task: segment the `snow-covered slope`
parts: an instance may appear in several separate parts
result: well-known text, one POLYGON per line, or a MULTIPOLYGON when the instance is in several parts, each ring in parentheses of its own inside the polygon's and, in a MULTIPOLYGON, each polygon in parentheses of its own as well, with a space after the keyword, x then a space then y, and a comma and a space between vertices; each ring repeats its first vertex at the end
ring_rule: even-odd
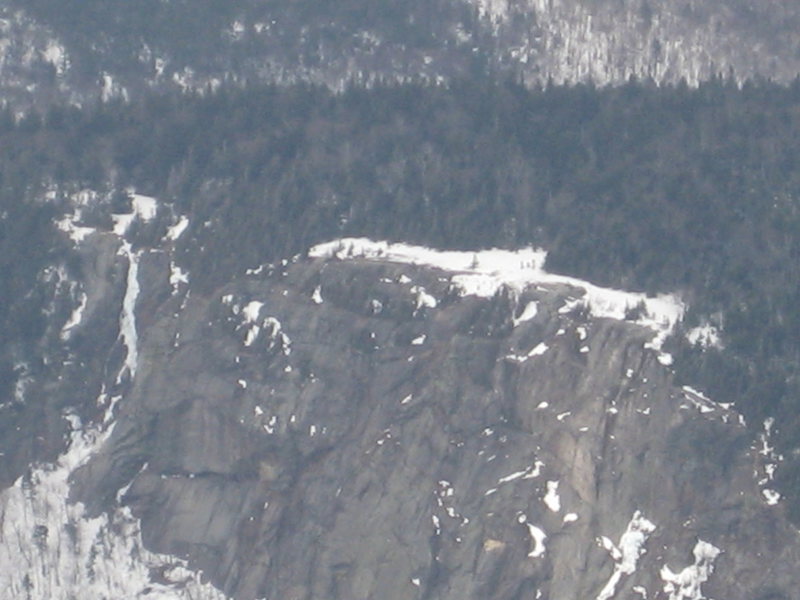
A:
POLYGON ((199 600, 225 600, 225 595, 211 585, 201 582, 199 574, 186 568, 186 561, 179 558, 149 552, 142 543, 139 520, 124 506, 108 507, 107 511, 95 517, 87 516, 83 503, 70 503, 69 477, 99 449, 113 429, 113 420, 99 427, 82 425, 78 417, 72 416, 68 419, 73 429, 67 450, 55 464, 34 467, 11 487, 0 493, 0 585, 6 598, 24 598, 34 600, 69 600, 75 598, 90 600, 137 598, 152 600, 184 599, 199 600))

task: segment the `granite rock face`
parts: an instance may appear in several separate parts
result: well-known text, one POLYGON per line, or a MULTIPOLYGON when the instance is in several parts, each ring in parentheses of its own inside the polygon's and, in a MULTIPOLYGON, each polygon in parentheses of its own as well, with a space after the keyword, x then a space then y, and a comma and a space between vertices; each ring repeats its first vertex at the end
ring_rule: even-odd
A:
POLYGON ((135 196, 131 213, 114 217, 110 226, 84 230, 79 211, 58 224, 75 241, 74 259, 60 270, 64 285, 49 288, 55 300, 74 310, 53 310, 52 326, 40 343, 49 364, 60 363, 27 388, 22 402, 46 416, 47 428, 35 418, 19 419, 20 434, 42 437, 38 461, 17 459, 5 449, 6 488, 0 495, 0 580, 20 598, 106 597, 280 599, 545 598, 788 599, 797 597, 800 535, 783 517, 782 501, 768 488, 776 458, 769 448, 769 429, 754 441, 733 407, 715 402, 693 389, 676 387, 668 359, 635 309, 616 319, 597 309, 599 300, 623 298, 567 278, 532 276, 540 266, 507 253, 518 277, 505 281, 476 252, 462 269, 437 268, 381 250, 365 254, 353 243, 231 276, 230 284, 210 292, 197 291, 176 262, 175 243, 185 229, 185 218, 151 199, 135 196))

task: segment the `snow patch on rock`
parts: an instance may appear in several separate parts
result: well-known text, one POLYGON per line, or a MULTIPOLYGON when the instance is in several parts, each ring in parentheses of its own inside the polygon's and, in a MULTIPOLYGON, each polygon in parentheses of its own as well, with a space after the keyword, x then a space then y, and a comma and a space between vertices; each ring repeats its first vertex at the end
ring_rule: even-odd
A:
POLYGON ((718 407, 716 404, 701 392, 689 386, 683 386, 682 389, 685 398, 703 414, 709 413, 715 411, 718 407))
POLYGON ((418 311, 422 308, 436 308, 438 304, 436 298, 427 292, 423 286, 412 286, 410 291, 416 296, 415 303, 416 307, 414 311, 418 311))
POLYGON ((608 537, 603 537, 598 541, 610 554, 615 563, 614 571, 606 584, 597 596, 597 600, 608 600, 615 595, 617 586, 623 575, 629 575, 635 572, 638 560, 645 551, 644 546, 651 533, 655 530, 656 526, 644 517, 640 511, 636 511, 630 521, 617 546, 608 537))
POLYGON ((559 481, 548 481, 546 484, 547 488, 547 492, 543 499, 543 501, 548 508, 553 512, 559 512, 561 509, 560 497, 558 493, 559 481))
POLYGON ((174 261, 170 261, 170 276, 169 281, 173 289, 173 294, 179 293, 180 284, 188 285, 189 281, 188 272, 184 271, 174 261))
POLYGON ((66 233, 69 238, 76 244, 83 242, 87 237, 96 231, 95 228, 83 226, 77 224, 81 219, 81 212, 78 208, 72 215, 65 215, 62 219, 55 221, 57 228, 66 233))
POLYGON ((81 293, 80 299, 77 307, 73 311, 69 318, 62 328, 61 333, 61 339, 65 341, 69 339, 74 328, 78 326, 81 323, 83 314, 87 304, 87 296, 85 293, 81 293))
POLYGON ((529 552, 528 557, 533 558, 538 558, 543 557, 546 551, 545 540, 547 537, 546 533, 540 528, 527 521, 527 516, 523 514, 518 517, 519 523, 525 523, 533 543, 533 549, 529 552))
POLYGON ((514 481, 518 479, 533 479, 539 477, 541 473, 541 469, 545 464, 539 460, 536 460, 533 466, 531 466, 523 470, 512 473, 499 479, 498 480, 498 485, 500 485, 514 481))
POLYGON ((540 356, 547 352, 549 347, 546 343, 541 342, 530 351, 527 355, 529 357, 540 356))
POLYGON ((776 452, 774 447, 771 442, 772 433, 775 422, 774 418, 768 417, 763 424, 764 431, 758 435, 758 440, 761 446, 756 446, 757 451, 763 458, 763 476, 758 480, 758 484, 761 488, 762 494, 767 504, 771 506, 777 505, 781 498, 781 494, 768 486, 774 481, 774 477, 779 463, 784 460, 784 456, 776 452))
POLYGON ((667 565, 663 566, 660 572, 660 576, 664 582, 664 592, 669 595, 669 600, 703 600, 705 597, 700 586, 708 580, 714 569, 714 562, 721 550, 709 543, 699 539, 693 550, 694 564, 686 567, 678 573, 674 573, 667 565))
POLYGON ((149 222, 156 216, 158 208, 158 201, 154 198, 129 192, 131 198, 132 212, 124 214, 112 214, 112 220, 114 224, 113 229, 114 233, 123 238, 133 222, 139 219, 145 222, 149 222))
POLYGON ((181 237, 188 227, 189 221, 186 216, 181 216, 176 224, 172 225, 167 229, 166 238, 171 241, 175 241, 181 237))
POLYGON ((714 326, 708 323, 705 323, 701 325, 688 330, 685 334, 686 339, 691 345, 699 346, 704 349, 711 348, 722 349, 723 347, 719 330, 714 326))
POLYGON ((245 305, 242 310, 242 314, 245 320, 245 324, 257 323, 261 308, 264 306, 264 303, 259 301, 254 300, 245 305))
MULTIPOLYGON (((266 332, 270 339, 268 346, 270 350, 279 345, 283 354, 287 356, 291 354, 291 340, 283 330, 282 324, 277 318, 270 316, 261 318, 261 313, 264 303, 257 300, 252 300, 242 306, 235 302, 232 295, 222 296, 222 302, 230 307, 233 314, 242 317, 242 322, 236 330, 245 329, 244 345, 248 347, 253 345, 262 331, 266 332)), ((286 366, 286 372, 290 372, 292 367, 286 366)))
POLYGON ((515 327, 524 322, 530 321, 537 316, 538 312, 538 304, 534 301, 528 302, 519 317, 513 319, 513 324, 515 327))
POLYGON ((313 246, 308 252, 310 258, 364 259, 425 266, 451 272, 450 282, 461 295, 490 298, 504 287, 518 293, 532 285, 566 285, 581 289, 584 295, 572 301, 570 308, 585 307, 594 318, 630 319, 634 322, 651 329, 657 334, 648 344, 649 348, 660 350, 664 341, 684 315, 686 305, 675 295, 666 293, 652 298, 645 294, 600 287, 583 280, 572 277, 548 273, 544 268, 547 252, 541 249, 525 248, 516 251, 493 249, 475 252, 443 251, 401 243, 391 243, 363 238, 345 238, 313 246))

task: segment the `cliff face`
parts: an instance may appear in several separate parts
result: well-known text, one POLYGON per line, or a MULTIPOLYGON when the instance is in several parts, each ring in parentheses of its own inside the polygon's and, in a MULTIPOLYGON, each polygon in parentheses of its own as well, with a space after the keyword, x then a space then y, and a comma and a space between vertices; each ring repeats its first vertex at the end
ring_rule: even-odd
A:
POLYGON ((593 81, 598 84, 622 83, 631 76, 652 78, 659 82, 676 82, 683 78, 691 84, 731 71, 738 80, 760 77, 789 82, 800 72, 798 55, 800 10, 792 0, 668 0, 446 0, 375 4, 353 0, 321 8, 317 3, 237 0, 222 4, 199 0, 191 3, 151 2, 137 9, 104 0, 66 2, 3 0, 0 4, 0 84, 6 101, 20 107, 32 103, 47 106, 55 97, 78 103, 127 97, 151 89, 207 90, 226 83, 311 81, 339 89, 352 81, 425 79, 436 83, 491 70, 523 76, 528 83, 593 81))
POLYGON ((0 580, 19 598, 128 597, 332 599, 403 598, 601 598, 796 598, 800 539, 783 515, 782 500, 768 488, 778 459, 770 449, 769 428, 753 441, 733 408, 676 385, 660 342, 683 311, 673 297, 646 298, 544 273, 540 251, 447 253, 354 240, 318 246, 305 255, 231 276, 231 283, 210 293, 192 288, 191 273, 181 271, 175 248, 190 221, 154 200, 137 195, 130 211, 90 228, 83 219, 93 198, 57 224, 74 241, 74 256, 41 277, 53 303, 50 328, 38 343, 42 370, 20 392, 19 404, 30 407, 14 420, 19 436, 35 438, 36 464, 2 455, 8 487, 0 495, 0 580))

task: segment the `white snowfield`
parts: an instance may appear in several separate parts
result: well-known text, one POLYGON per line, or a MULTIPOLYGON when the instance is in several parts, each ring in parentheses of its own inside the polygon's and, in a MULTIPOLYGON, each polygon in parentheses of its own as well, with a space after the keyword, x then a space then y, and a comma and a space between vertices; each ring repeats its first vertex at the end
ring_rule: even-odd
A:
MULTIPOLYGON (((547 251, 529 247, 513 251, 497 249, 475 251, 443 251, 420 246, 359 238, 344 238, 313 246, 308 253, 310 258, 365 259, 425 266, 451 272, 451 283, 465 296, 493 297, 503 286, 518 293, 531 286, 544 285, 567 285, 584 290, 583 296, 564 308, 570 309, 585 306, 593 317, 622 320, 639 306, 634 322, 652 329, 657 334, 647 347, 659 350, 664 341, 684 315, 686 307, 677 295, 667 294, 650 297, 645 294, 600 287, 578 278, 549 273, 544 268, 547 251)), ((531 309, 532 317, 536 313, 531 309)))

